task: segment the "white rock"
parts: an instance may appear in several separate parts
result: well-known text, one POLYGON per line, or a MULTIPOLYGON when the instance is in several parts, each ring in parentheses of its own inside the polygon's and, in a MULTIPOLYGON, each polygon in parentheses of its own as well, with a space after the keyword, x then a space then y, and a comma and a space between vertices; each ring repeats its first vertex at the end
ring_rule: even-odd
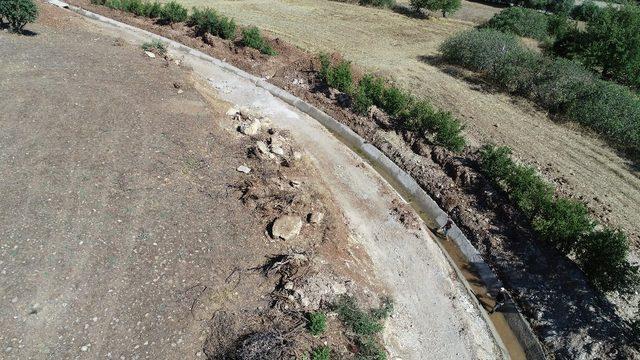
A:
POLYGON ((153 52, 145 51, 145 53, 148 57, 153 58, 157 57, 156 56, 153 52))
POLYGON ((269 149, 267 145, 267 144, 262 141, 257 141, 256 144, 256 148, 258 149, 260 153, 267 154, 269 153, 269 149))
POLYGON ((272 148, 277 147, 282 147, 283 145, 284 139, 282 136, 275 134, 277 135, 272 135, 270 138, 270 144, 272 148))
POLYGON ((264 117, 260 119, 261 122, 264 127, 270 127, 272 124, 272 120, 268 117, 264 117))
POLYGON ((243 134, 251 136, 255 135, 259 132, 261 128, 261 124, 259 120, 258 119, 254 119, 249 123, 241 125, 240 130, 243 134))
POLYGON ((280 147, 273 147, 272 145, 272 152, 277 155, 282 156, 284 155, 284 150, 280 147))
POLYGON ((180 94, 182 94, 184 91, 182 89, 178 89, 177 93, 180 94))
POLYGON ((247 174, 252 170, 250 168, 244 165, 238 166, 237 171, 247 174))
POLYGON ((284 289, 289 290, 293 290, 294 286, 293 282, 290 281, 286 283, 285 282, 284 289))
POLYGON ((226 113, 227 116, 231 116, 235 115, 239 112, 236 108, 232 107, 228 109, 226 113))
POLYGON ((294 160, 300 160, 302 157, 302 153, 297 151, 295 151, 294 150, 293 155, 294 160))
POLYGON ((295 238, 299 233, 302 228, 303 223, 299 216, 285 215, 275 220, 273 224, 271 229, 273 238, 280 238, 284 240, 289 240, 295 238))
POLYGON ((302 298, 301 299, 301 305, 304 307, 308 307, 310 304, 310 300, 308 298, 304 297, 302 298))
POLYGON ((310 223, 317 224, 315 223, 320 223, 323 219, 324 218, 324 214, 321 212, 314 212, 310 214, 308 218, 310 223))

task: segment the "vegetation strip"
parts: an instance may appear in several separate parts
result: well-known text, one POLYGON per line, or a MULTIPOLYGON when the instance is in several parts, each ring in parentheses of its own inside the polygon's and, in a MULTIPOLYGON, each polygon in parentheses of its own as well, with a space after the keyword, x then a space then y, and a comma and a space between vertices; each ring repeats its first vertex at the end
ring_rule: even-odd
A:
MULTIPOLYGON (((165 25, 173 24, 183 22, 188 26, 193 28, 196 35, 201 37, 214 36, 229 40, 235 40, 237 33, 237 26, 234 20, 218 13, 214 10, 210 8, 200 9, 194 6, 190 14, 186 8, 176 1, 170 1, 162 5, 156 1, 152 2, 139 0, 90 0, 92 4, 105 6, 117 10, 125 11, 138 16, 141 16, 156 20, 158 24, 165 25)), ((239 42, 243 46, 254 48, 264 54, 273 56, 278 54, 262 36, 258 28, 253 27, 242 30, 242 37, 239 42)))
POLYGON ((481 151, 481 167, 483 172, 500 188, 508 193, 510 197, 527 217, 540 238, 548 242, 566 255, 574 257, 592 283, 603 292, 617 291, 631 293, 638 284, 638 267, 630 264, 627 260, 629 250, 628 241, 622 232, 609 229, 596 230, 596 225, 589 217, 586 207, 580 202, 564 198, 553 199, 554 189, 536 174, 534 168, 514 163, 509 156, 511 152, 507 147, 485 146, 481 151))

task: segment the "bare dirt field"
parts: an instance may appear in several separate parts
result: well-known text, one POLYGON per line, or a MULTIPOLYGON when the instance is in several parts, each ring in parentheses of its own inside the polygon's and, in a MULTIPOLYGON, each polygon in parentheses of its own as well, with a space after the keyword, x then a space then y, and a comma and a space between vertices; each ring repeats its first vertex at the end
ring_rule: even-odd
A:
POLYGON ((411 18, 387 9, 379 9, 332 1, 318 0, 285 1, 257 0, 223 1, 181 0, 186 5, 210 6, 246 25, 255 25, 306 50, 338 52, 357 64, 395 80, 399 85, 431 99, 440 108, 451 111, 467 125, 466 132, 474 144, 490 142, 511 146, 519 159, 535 166, 564 193, 582 199, 603 223, 623 228, 638 249, 640 214, 637 208, 640 203, 640 176, 636 167, 595 137, 572 125, 554 122, 547 114, 526 101, 487 91, 482 85, 472 84, 460 79, 449 69, 444 69, 435 61, 439 44, 449 36, 472 27, 489 18, 501 9, 486 5, 464 1, 461 11, 447 19, 437 17, 427 20, 411 18))
POLYGON ((0 298, 0 344, 4 358, 216 358, 260 346, 260 341, 277 341, 267 349, 269 358, 299 357, 315 345, 331 343, 338 358, 353 351, 353 343, 346 339, 334 314, 329 318, 330 330, 321 337, 310 337, 304 330, 303 312, 320 308, 341 293, 355 294, 365 305, 376 306, 380 294, 392 295, 397 307, 383 335, 391 355, 414 360, 427 352, 443 359, 495 359, 503 356, 486 320, 425 228, 409 226, 396 215, 401 199, 385 181, 315 121, 254 90, 253 84, 238 82, 224 72, 207 73, 205 82, 169 58, 147 56, 139 47, 71 13, 44 5, 38 23, 29 26, 31 37, 0 33, 3 66, 0 70, 0 177, 5 185, 0 192, 0 298), (229 101, 252 107, 273 117, 273 127, 249 136, 235 130, 253 118, 254 109, 228 115, 229 101), (305 218, 300 235, 285 241, 273 238, 275 220, 286 214, 305 218), (278 158, 274 149, 276 138, 287 154, 278 158), (272 153, 261 152, 257 140, 269 143, 272 153), (240 164, 250 167, 248 175, 236 170, 240 164), (301 159, 294 156, 296 147, 304 152, 301 159), (314 222, 312 215, 320 213, 325 217, 314 222))

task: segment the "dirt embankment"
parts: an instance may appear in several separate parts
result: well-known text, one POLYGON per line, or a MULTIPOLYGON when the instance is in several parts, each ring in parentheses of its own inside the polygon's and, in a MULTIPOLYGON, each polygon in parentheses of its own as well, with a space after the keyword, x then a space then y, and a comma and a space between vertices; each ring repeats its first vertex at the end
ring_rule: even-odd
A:
POLYGON ((337 102, 339 98, 316 82, 311 56, 281 41, 274 41, 275 48, 281 55, 277 57, 267 57, 251 49, 240 48, 231 42, 213 38, 209 44, 193 38, 190 29, 180 26, 170 28, 157 26, 150 21, 80 2, 84 6, 109 16, 161 34, 197 48, 255 74, 271 78, 272 82, 315 104, 337 119, 347 124, 381 149, 413 175, 441 206, 448 210, 508 286, 545 345, 556 355, 570 358, 585 355, 589 358, 606 357, 625 357, 626 351, 635 352, 625 346, 627 340, 622 320, 618 311, 610 302, 591 288, 575 265, 544 244, 537 241, 523 223, 517 210, 509 206, 505 196, 491 188, 478 172, 475 154, 471 152, 460 155, 452 154, 402 133, 385 128, 385 121, 374 122, 375 116, 367 118, 356 116, 337 102))

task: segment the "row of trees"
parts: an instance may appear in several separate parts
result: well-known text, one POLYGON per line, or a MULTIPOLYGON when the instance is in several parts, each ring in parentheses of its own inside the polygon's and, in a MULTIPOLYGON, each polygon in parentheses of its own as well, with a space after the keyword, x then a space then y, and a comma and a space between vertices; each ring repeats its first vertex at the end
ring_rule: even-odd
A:
POLYGON ((601 73, 605 79, 610 79, 640 90, 640 6, 628 4, 620 8, 608 7, 597 10, 591 9, 585 30, 581 30, 575 26, 563 34, 559 34, 553 45, 553 52, 557 55, 578 60, 593 71, 601 73))

